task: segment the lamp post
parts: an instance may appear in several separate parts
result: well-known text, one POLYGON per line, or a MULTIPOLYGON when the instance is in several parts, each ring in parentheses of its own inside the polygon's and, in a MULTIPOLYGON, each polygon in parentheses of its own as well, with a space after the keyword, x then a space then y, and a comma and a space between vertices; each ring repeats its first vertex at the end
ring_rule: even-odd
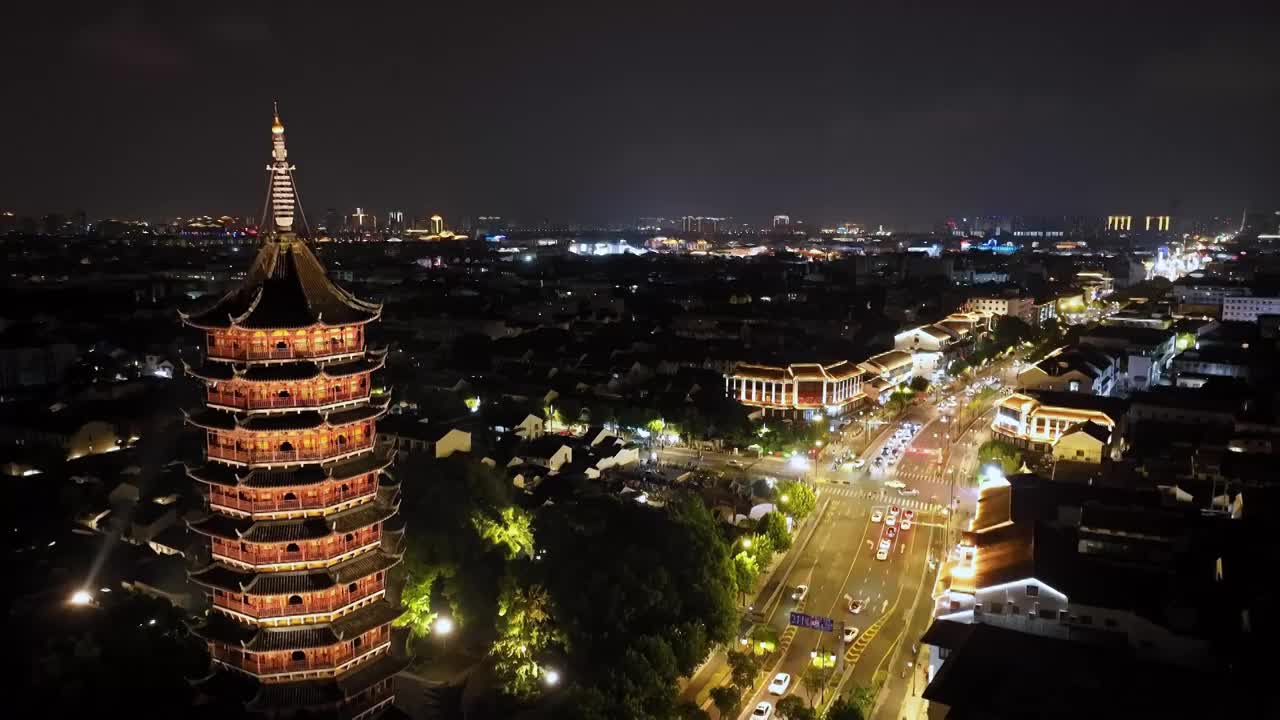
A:
POLYGON ((443 646, 447 651, 448 638, 454 630, 454 623, 450 617, 440 617, 435 622, 433 626, 434 630, 442 639, 443 646))

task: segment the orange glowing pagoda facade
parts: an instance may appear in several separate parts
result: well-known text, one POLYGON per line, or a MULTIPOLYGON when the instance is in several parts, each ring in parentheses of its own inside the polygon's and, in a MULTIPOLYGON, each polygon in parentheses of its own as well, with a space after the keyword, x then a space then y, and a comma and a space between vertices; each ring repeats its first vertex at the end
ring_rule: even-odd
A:
POLYGON ((273 127, 273 163, 268 167, 270 227, 243 284, 205 310, 181 316, 184 323, 205 333, 205 363, 186 370, 205 385, 205 408, 187 419, 206 434, 206 462, 187 471, 206 491, 209 513, 189 526, 209 539, 209 556, 190 576, 210 601, 207 618, 193 631, 208 643, 213 672, 199 682, 207 698, 242 702, 248 711, 270 717, 374 717, 392 705, 392 677, 406 666, 402 642, 393 638, 392 623, 401 613, 390 573, 399 561, 404 530, 398 515, 399 487, 386 470, 391 460, 377 450, 375 424, 387 406, 373 390, 372 373, 382 367, 384 355, 367 347, 365 328, 380 317, 381 306, 359 300, 331 282, 310 248, 293 230, 296 192, 284 142, 284 129, 277 114, 273 127))

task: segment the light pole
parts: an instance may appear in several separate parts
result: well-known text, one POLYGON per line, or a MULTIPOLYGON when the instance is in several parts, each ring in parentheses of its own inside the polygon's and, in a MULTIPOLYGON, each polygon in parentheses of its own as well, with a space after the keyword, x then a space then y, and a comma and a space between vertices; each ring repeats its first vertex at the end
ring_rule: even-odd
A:
POLYGON ((447 650, 448 639, 454 629, 454 623, 450 617, 439 617, 434 624, 434 630, 442 639, 443 647, 447 650))

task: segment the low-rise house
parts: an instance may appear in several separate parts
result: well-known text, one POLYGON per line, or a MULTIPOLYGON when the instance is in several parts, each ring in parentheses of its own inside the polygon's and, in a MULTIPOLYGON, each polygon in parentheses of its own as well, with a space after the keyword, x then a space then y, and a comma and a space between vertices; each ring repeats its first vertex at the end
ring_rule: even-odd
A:
POLYGON ((1018 373, 1018 386, 1025 389, 1076 392, 1095 395, 1110 395, 1115 385, 1118 364, 1115 357, 1087 346, 1071 346, 1056 350, 1034 365, 1026 368, 1018 373))

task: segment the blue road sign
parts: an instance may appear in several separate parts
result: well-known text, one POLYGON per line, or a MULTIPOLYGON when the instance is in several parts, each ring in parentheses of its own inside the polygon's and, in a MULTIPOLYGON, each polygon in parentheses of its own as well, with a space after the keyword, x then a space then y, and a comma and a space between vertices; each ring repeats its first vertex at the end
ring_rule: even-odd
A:
POLYGON ((789 612, 789 624, 795 626, 807 628, 825 632, 833 632, 834 628, 834 621, 830 618, 808 615, 803 613, 789 612))

